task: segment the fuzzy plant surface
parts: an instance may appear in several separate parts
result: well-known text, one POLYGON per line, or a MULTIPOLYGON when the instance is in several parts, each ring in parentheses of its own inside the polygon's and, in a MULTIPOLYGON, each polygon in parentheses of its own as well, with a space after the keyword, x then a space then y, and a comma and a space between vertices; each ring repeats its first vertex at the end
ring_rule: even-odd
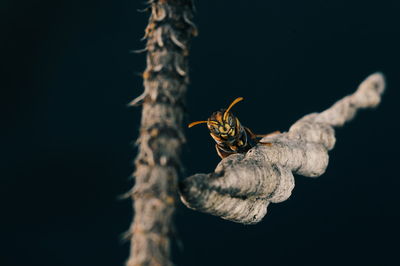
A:
POLYGON ((132 198, 134 207, 134 219, 127 235, 131 241, 130 255, 127 261, 126 266, 142 266, 147 265, 168 266, 173 265, 170 256, 170 238, 173 226, 173 217, 177 196, 178 176, 181 170, 180 155, 182 146, 185 141, 182 124, 184 112, 184 104, 188 81, 188 60, 190 40, 197 32, 196 28, 192 21, 193 15, 193 4, 191 0, 151 0, 147 9, 151 15, 145 33, 147 58, 147 65, 143 74, 144 86, 143 94, 130 103, 133 105, 142 104, 142 115, 139 138, 137 142, 139 146, 139 152, 135 161, 135 171, 133 175, 135 179, 135 184, 130 194, 132 198))

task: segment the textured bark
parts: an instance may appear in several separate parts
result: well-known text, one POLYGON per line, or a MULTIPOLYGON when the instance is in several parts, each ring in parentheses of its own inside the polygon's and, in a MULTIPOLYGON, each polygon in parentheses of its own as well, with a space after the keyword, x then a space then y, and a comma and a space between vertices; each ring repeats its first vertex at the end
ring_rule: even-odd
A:
POLYGON ((143 103, 142 116, 139 143, 139 153, 135 162, 136 170, 134 174, 135 180, 135 185, 132 191, 132 196, 134 203, 134 220, 130 229, 131 237, 131 252, 126 266, 159 265, 172 265, 170 257, 170 239, 173 216, 177 194, 177 181, 180 170, 180 153, 184 138, 182 127, 183 107, 188 80, 188 48, 190 39, 196 32, 196 28, 191 21, 193 17, 193 6, 191 0, 154 0, 149 2, 151 13, 145 36, 147 40, 147 67, 143 74, 144 84, 145 89, 143 94, 133 101, 131 105, 143 103))
POLYGON ((231 155, 220 162, 213 173, 207 174, 196 174, 187 178, 180 184, 181 198, 185 205, 196 210, 212 214, 231 221, 247 224, 253 224, 258 222, 266 215, 267 207, 270 202, 274 203, 281 202, 289 198, 294 187, 294 180, 293 173, 309 177, 317 177, 323 174, 328 164, 328 151, 334 147, 335 139, 333 127, 339 127, 353 118, 358 109, 376 107, 380 102, 385 85, 383 74, 375 73, 362 82, 357 91, 353 94, 345 97, 323 112, 306 115, 295 123, 287 132, 263 138, 261 142, 271 142, 272 146, 259 145, 251 149, 245 154, 237 154, 231 155))

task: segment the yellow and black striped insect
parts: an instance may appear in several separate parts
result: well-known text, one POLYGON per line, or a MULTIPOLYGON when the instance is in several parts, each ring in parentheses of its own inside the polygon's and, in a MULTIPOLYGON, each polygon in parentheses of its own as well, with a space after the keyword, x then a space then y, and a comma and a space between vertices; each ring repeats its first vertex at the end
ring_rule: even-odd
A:
POLYGON ((193 122, 188 125, 189 128, 199 124, 206 123, 210 133, 211 137, 215 140, 216 144, 215 146, 218 154, 222 159, 234 153, 244 153, 257 144, 267 145, 271 145, 271 143, 265 142, 260 142, 259 139, 268 135, 279 133, 279 131, 264 135, 259 135, 255 134, 248 128, 242 125, 239 121, 230 111, 235 104, 243 100, 243 97, 238 97, 231 103, 227 109, 222 109, 213 113, 207 121, 199 121, 193 122))

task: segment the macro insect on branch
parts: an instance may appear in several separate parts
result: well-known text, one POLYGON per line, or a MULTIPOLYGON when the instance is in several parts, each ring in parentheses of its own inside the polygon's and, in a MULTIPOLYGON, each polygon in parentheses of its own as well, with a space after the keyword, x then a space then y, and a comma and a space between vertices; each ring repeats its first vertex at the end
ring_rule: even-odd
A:
MULTIPOLYGON (((234 117, 229 110, 243 98, 238 98, 225 110, 217 112, 207 121, 193 122, 191 126, 206 122, 216 143, 217 151, 222 159, 212 174, 197 174, 183 180, 179 185, 180 198, 190 208, 215 215, 233 221, 248 224, 257 223, 263 218, 270 202, 281 202, 289 197, 294 186, 293 173, 311 177, 319 176, 325 171, 328 161, 327 151, 333 148, 335 140, 333 127, 341 126, 353 118, 358 109, 373 107, 379 104, 381 95, 384 90, 384 80, 382 74, 376 73, 366 79, 355 93, 342 99, 324 112, 307 115, 298 121, 286 132, 262 136, 254 134, 234 117)), ((185 141, 182 126, 185 97, 188 80, 188 59, 190 40, 198 32, 192 21, 194 8, 191 0, 149 0, 150 19, 145 32, 147 57, 147 65, 143 75, 145 91, 130 105, 143 104, 139 142, 139 152, 135 162, 135 185, 130 194, 134 202, 134 220, 130 228, 131 250, 126 266, 153 265, 173 265, 170 258, 170 237, 172 233, 172 222, 178 188, 178 176, 181 169, 180 150, 185 141)))
POLYGON ((217 141, 217 151, 220 147, 224 153, 227 146, 228 154, 222 153, 222 160, 217 166, 213 173, 205 174, 196 174, 185 179, 180 184, 181 199, 187 207, 218 216, 231 221, 247 224, 253 224, 259 222, 265 215, 269 204, 283 201, 289 198, 294 187, 294 180, 293 173, 309 177, 317 177, 323 174, 328 164, 328 153, 335 145, 334 127, 341 127, 346 122, 352 120, 359 109, 376 107, 380 102, 385 86, 384 76, 380 73, 375 73, 362 82, 356 92, 338 101, 331 107, 320 113, 313 113, 305 116, 292 125, 288 131, 263 137, 254 147, 242 150, 235 146, 237 142, 230 143, 229 138, 223 138, 221 134, 233 127, 237 130, 239 123, 237 119, 236 125, 223 117, 233 117, 226 112, 218 112, 207 121, 196 122, 189 125, 207 122, 212 136, 217 141), (271 145, 263 145, 267 142, 271 145))
POLYGON ((198 121, 190 123, 188 127, 190 128, 199 124, 206 123, 212 137, 216 143, 215 147, 218 154, 222 159, 234 153, 244 153, 257 144, 262 145, 272 145, 268 142, 260 142, 260 138, 270 135, 280 133, 279 131, 264 135, 259 135, 255 134, 248 128, 241 125, 238 118, 233 115, 230 111, 235 104, 243 100, 243 98, 239 97, 234 100, 227 109, 222 109, 219 111, 213 113, 207 121, 198 121))

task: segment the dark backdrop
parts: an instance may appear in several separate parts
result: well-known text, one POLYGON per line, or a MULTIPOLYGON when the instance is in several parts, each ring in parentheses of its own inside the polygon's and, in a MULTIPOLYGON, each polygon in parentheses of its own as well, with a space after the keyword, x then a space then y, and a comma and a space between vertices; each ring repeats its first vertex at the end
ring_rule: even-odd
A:
MULTIPOLYGON (((282 203, 270 205, 267 216, 258 225, 246 226, 189 210, 180 203, 176 217, 176 225, 183 248, 174 247, 174 261, 180 265, 398 265, 399 213, 398 135, 399 123, 400 1, 312 0, 257 1, 196 1, 197 9, 196 20, 201 34, 193 41, 190 58, 191 82, 187 96, 188 117, 186 122, 205 119, 214 111, 228 105, 235 97, 242 96, 246 99, 235 107, 235 113, 245 125, 260 133, 278 130, 284 131, 301 116, 324 109, 343 96, 352 92, 365 77, 375 71, 382 71, 387 77, 388 86, 381 105, 376 110, 361 111, 354 121, 337 131, 337 142, 326 173, 317 180, 296 176, 296 186, 290 199, 282 203)), ((129 245, 121 240, 121 235, 128 227, 132 217, 131 202, 116 199, 132 185, 131 175, 136 150, 133 144, 138 134, 140 108, 127 109, 126 104, 142 92, 142 81, 138 74, 144 69, 145 55, 129 53, 144 46, 140 40, 149 15, 135 11, 144 7, 143 1, 1 0, 0 66, 1 108, 0 266, 39 266, 122 265, 128 255, 129 245)), ((206 128, 200 126, 186 131, 188 141, 184 151, 186 174, 211 171, 219 161, 206 128)))

